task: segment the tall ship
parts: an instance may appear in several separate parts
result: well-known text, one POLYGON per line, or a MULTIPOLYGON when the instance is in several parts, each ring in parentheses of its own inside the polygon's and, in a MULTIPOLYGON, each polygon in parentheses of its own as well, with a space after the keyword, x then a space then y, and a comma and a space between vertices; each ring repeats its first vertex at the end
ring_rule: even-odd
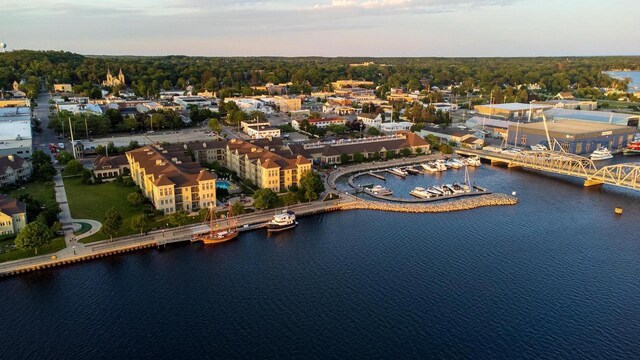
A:
POLYGON ((237 238, 238 232, 237 226, 231 225, 229 218, 229 214, 227 214, 227 218, 226 225, 221 229, 219 223, 214 226, 213 222, 214 214, 213 208, 211 205, 209 208, 209 212, 205 221, 206 223, 208 219, 209 231, 202 233, 194 235, 191 241, 194 242, 200 241, 206 245, 215 244, 231 240, 237 238))
POLYGON ((273 219, 268 222, 266 226, 268 234, 284 231, 293 228, 297 225, 296 217, 294 212, 289 210, 283 210, 281 213, 274 215, 273 219))
POLYGON ((640 155, 640 140, 635 140, 637 141, 630 142, 627 147, 623 150, 623 154, 626 155, 640 155))

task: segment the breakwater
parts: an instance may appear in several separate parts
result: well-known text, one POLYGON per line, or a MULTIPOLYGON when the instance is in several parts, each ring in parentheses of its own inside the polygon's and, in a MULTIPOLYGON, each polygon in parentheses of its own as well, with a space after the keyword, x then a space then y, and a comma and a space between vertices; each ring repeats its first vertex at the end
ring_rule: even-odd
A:
POLYGON ((487 194, 469 198, 463 198, 448 202, 420 204, 398 203, 386 203, 374 201, 360 201, 348 203, 341 206, 341 210, 372 210, 393 212, 416 213, 438 213, 460 211, 489 206, 495 206, 516 205, 519 201, 517 197, 504 194, 487 194))

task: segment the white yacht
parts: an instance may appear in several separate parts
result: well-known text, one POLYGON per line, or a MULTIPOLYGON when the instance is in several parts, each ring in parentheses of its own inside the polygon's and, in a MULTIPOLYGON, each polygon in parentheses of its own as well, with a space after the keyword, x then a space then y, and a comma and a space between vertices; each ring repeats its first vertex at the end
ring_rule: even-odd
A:
POLYGON ((447 162, 449 163, 451 168, 455 169, 459 169, 465 166, 464 162, 457 158, 452 158, 447 162))
POLYGON ((439 172, 440 171, 446 171, 447 169, 447 165, 446 167, 445 160, 443 159, 439 159, 435 161, 435 165, 439 172))
POLYGON ((388 171, 388 172, 397 176, 404 177, 405 177, 409 174, 406 171, 399 168, 393 168, 389 170, 388 171))
POLYGON ((468 166, 472 166, 477 167, 481 166, 481 161, 479 157, 477 156, 473 156, 466 159, 466 162, 468 166))
POLYGON ((409 194, 413 196, 422 199, 429 198, 437 196, 429 192, 424 188, 420 187, 415 187, 409 194))
POLYGON ((547 147, 545 145, 541 144, 534 144, 536 145, 531 145, 530 147, 532 151, 543 151, 547 150, 547 147))
POLYGON ((439 171, 435 164, 431 162, 427 163, 422 163, 421 165, 423 169, 427 172, 432 173, 437 172, 439 171))
POLYGON ((297 225, 296 217, 294 211, 284 210, 283 209, 282 213, 274 215, 273 219, 268 222, 266 226, 269 233, 278 232, 293 228, 297 225))
POLYGON ((613 156, 607 147, 601 147, 597 149, 590 155, 590 160, 604 160, 613 158, 613 156))
POLYGON ((384 187, 380 185, 376 185, 372 188, 365 188, 365 191, 367 191, 371 193, 371 194, 383 196, 389 196, 393 194, 391 190, 384 187))

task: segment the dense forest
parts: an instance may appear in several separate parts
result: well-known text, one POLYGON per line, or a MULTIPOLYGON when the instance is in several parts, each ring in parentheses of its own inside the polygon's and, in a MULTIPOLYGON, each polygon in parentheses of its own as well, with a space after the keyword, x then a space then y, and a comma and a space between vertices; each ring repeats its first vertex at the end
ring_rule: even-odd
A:
POLYGON ((461 85, 454 91, 465 93, 475 88, 486 94, 496 87, 505 88, 538 83, 544 92, 552 93, 571 89, 586 89, 597 87, 624 86, 624 82, 615 80, 601 73, 605 69, 640 69, 640 57, 502 58, 329 58, 310 57, 294 58, 270 57, 254 57, 218 58, 177 56, 155 57, 138 57, 86 56, 60 51, 37 51, 22 50, 0 54, 0 88, 9 89, 14 80, 26 80, 22 88, 32 96, 38 91, 39 79, 45 79, 48 84, 59 82, 75 84, 74 90, 87 94, 96 93, 95 89, 104 79, 108 68, 115 74, 121 67, 127 79, 127 85, 140 96, 153 96, 162 89, 181 88, 191 84, 196 90, 219 91, 222 97, 238 94, 248 95, 255 92, 249 87, 268 83, 293 83, 289 87, 289 93, 308 93, 314 89, 328 89, 331 82, 340 79, 358 79, 374 81, 380 88, 381 92, 392 87, 402 87, 408 90, 420 90, 433 86, 461 85), (359 63, 372 60, 378 65, 351 67, 349 63, 359 63))

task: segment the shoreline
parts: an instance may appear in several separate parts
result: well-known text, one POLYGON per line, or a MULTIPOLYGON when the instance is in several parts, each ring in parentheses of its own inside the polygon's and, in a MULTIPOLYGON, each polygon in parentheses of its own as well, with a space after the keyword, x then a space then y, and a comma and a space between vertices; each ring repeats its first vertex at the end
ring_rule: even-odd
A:
MULTIPOLYGON (((44 256, 0 264, 0 278, 27 273, 100 258, 155 247, 159 248, 171 243, 189 242, 192 236, 202 224, 187 226, 181 229, 174 229, 171 233, 176 236, 170 239, 171 235, 160 232, 141 237, 132 237, 107 243, 97 243, 93 245, 88 245, 89 253, 60 258, 56 256, 44 256)), ((519 201, 515 196, 503 194, 485 194, 475 197, 460 198, 444 202, 415 204, 416 203, 387 203, 376 201, 365 200, 351 196, 342 199, 309 204, 314 206, 302 209, 298 212, 299 216, 306 216, 337 211, 362 210, 409 213, 442 213, 469 210, 491 206, 517 205, 519 201), (315 207, 322 204, 320 208, 315 207)), ((265 213, 251 215, 244 218, 246 227, 239 227, 240 231, 250 231, 259 229, 264 222, 263 218, 272 216, 272 210, 265 213), (258 215, 260 219, 248 220, 258 215)))

